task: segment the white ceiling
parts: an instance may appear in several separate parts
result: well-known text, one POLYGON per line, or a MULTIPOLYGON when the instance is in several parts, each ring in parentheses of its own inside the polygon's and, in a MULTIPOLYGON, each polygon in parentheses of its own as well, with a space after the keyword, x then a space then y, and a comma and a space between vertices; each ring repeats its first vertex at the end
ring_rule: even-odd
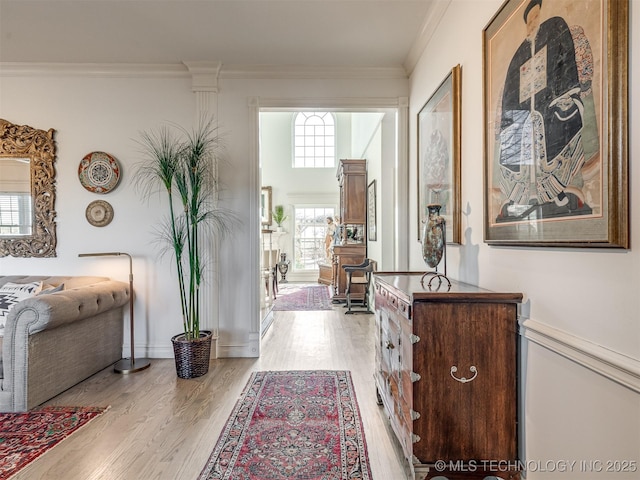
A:
POLYGON ((404 67, 409 73, 435 4, 445 0, 40 0, 0 0, 0 62, 109 63, 179 64, 186 61, 205 61, 220 62, 224 65, 320 66, 353 67, 404 67))

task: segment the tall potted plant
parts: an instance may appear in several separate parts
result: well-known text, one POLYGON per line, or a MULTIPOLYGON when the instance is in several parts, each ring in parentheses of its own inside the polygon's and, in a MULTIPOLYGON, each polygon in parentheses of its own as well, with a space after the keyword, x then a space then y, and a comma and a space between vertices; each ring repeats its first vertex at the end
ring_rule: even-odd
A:
POLYGON ((142 132, 141 139, 143 158, 134 175, 136 187, 146 199, 156 193, 167 195, 168 213, 155 230, 164 255, 170 252, 175 262, 183 328, 181 333, 172 337, 177 373, 180 378, 194 378, 208 373, 212 335, 210 331, 200 329, 200 292, 203 285, 203 274, 207 263, 205 243, 209 243, 228 232, 232 215, 229 211, 221 209, 216 203, 218 182, 216 176, 216 167, 221 147, 217 129, 212 120, 202 120, 192 132, 183 128, 165 126, 154 132, 142 132))

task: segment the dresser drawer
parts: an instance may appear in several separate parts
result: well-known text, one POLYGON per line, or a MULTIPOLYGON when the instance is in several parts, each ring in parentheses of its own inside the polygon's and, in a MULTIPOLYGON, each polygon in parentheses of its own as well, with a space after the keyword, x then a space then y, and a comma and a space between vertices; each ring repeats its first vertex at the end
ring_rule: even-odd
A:
POLYGON ((403 300, 398 298, 397 301, 397 312, 404 318, 408 320, 411 320, 411 305, 407 302, 403 300))

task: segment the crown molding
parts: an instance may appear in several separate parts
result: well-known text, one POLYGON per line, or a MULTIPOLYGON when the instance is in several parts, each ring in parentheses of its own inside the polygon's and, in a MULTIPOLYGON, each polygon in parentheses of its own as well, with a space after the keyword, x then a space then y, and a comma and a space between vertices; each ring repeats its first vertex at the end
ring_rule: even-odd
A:
POLYGON ((439 0, 430 2, 431 8, 426 17, 420 32, 409 51, 403 65, 407 75, 411 75, 437 27, 442 19, 452 0, 439 0))
POLYGON ((92 77, 189 77, 190 73, 185 65, 181 64, 118 64, 84 63, 32 63, 10 62, 0 62, 0 76, 67 76, 92 77))
POLYGON ((186 62, 185 60, 184 64, 188 69, 192 77, 192 87, 194 92, 218 92, 218 80, 220 75, 220 71, 222 66, 221 62, 186 62))
POLYGON ((224 65, 219 75, 223 78, 238 79, 407 79, 408 75, 403 67, 364 67, 342 66, 306 66, 284 65, 224 65))
POLYGON ((199 62, 191 61, 178 64, 118 64, 84 63, 40 63, 0 62, 0 76, 76 76, 99 77, 187 77, 194 74, 200 77, 207 76, 230 79, 394 79, 408 79, 407 74, 403 67, 368 67, 270 65, 225 65, 215 62, 199 62))

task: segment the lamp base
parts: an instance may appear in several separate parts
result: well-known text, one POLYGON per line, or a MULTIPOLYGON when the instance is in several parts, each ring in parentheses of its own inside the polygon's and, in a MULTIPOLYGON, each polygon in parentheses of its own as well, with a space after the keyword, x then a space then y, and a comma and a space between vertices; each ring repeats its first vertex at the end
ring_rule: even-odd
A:
POLYGON ((127 374, 132 373, 148 368, 150 365, 150 360, 146 358, 135 358, 134 362, 132 363, 131 359, 122 359, 117 362, 114 366, 114 370, 116 373, 127 374))

